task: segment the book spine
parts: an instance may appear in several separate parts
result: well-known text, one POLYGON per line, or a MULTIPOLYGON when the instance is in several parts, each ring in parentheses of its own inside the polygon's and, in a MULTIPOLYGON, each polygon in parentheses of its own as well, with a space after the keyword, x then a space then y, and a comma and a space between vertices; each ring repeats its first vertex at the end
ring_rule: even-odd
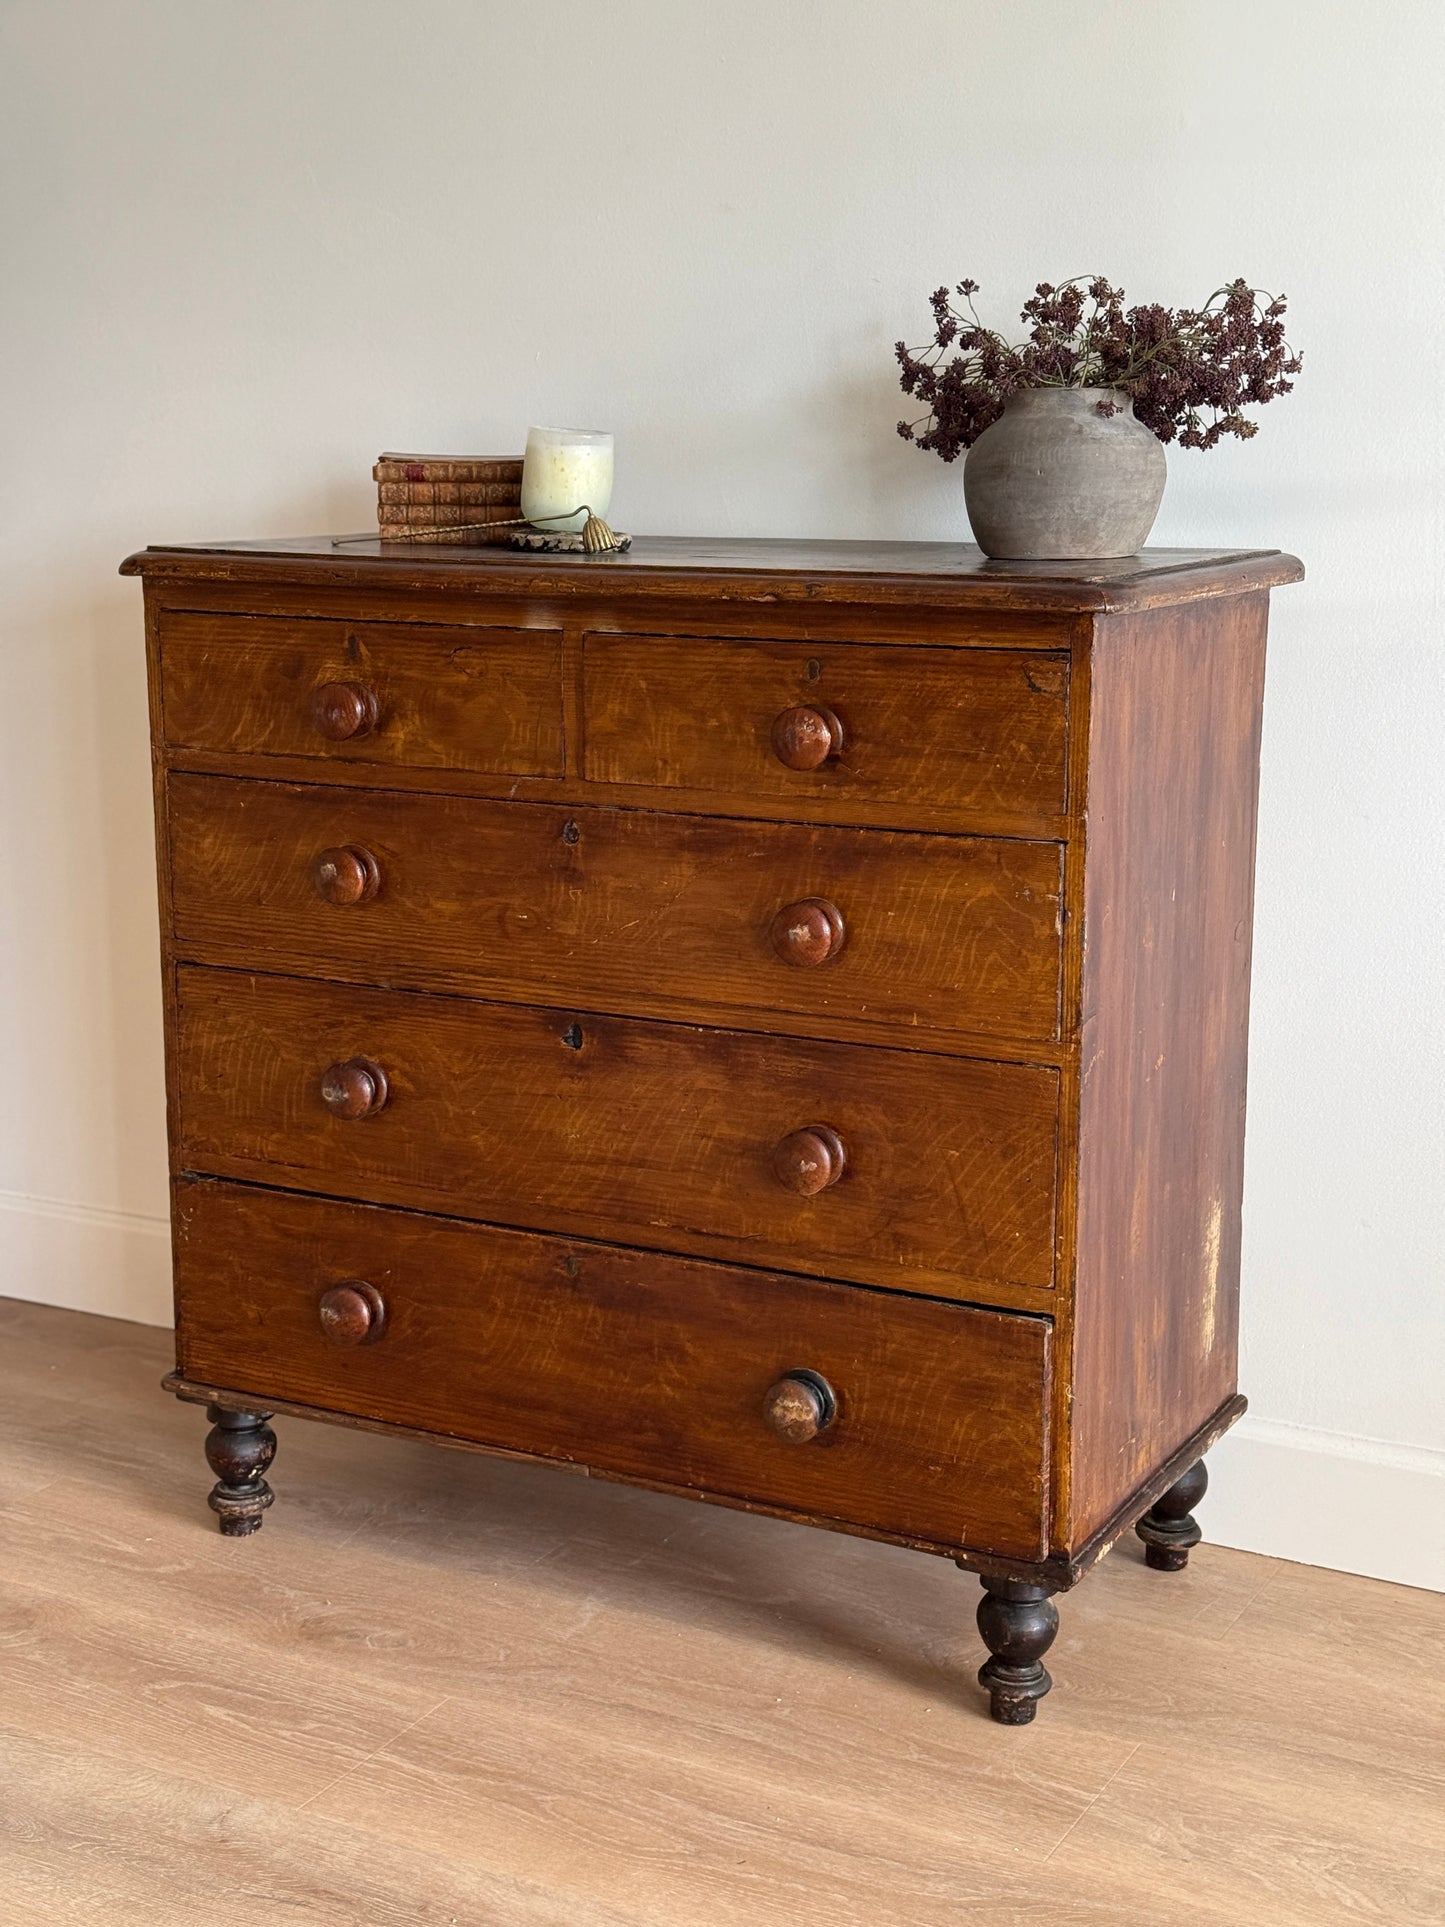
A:
POLYGON ((415 527, 453 526, 461 524, 521 521, 519 505, 506 503, 477 506, 454 504, 420 505, 383 503, 378 505, 378 524, 415 527))
POLYGON ((499 504, 517 504, 520 500, 520 484, 508 482, 462 482, 444 483, 382 482, 378 485, 379 503, 389 506, 457 505, 475 507, 499 504))
POLYGON ((523 464, 519 458, 441 458, 383 455, 374 466, 373 477, 379 483, 462 483, 467 482, 520 484, 523 464))
POLYGON ((506 526, 491 532, 485 528, 454 529, 450 527, 384 523, 379 527, 378 538, 382 541, 399 541, 411 546, 440 543, 456 546, 505 546, 516 531, 506 526))

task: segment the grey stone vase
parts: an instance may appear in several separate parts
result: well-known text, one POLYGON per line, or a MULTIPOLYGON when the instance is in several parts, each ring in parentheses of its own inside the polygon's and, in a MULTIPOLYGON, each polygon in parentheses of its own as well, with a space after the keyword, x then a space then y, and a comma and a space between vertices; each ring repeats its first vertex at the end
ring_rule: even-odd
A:
POLYGON ((1107 389, 1044 387, 1019 391, 1007 401, 1002 417, 985 430, 967 454, 964 476, 965 502, 975 538, 988 557, 1003 559, 1097 559, 1132 555, 1142 548, 1157 515, 1166 481, 1166 453, 1155 435, 1135 418, 1129 399, 1107 389), (1098 402, 1115 401, 1119 412, 1108 418, 1097 413, 1098 402))

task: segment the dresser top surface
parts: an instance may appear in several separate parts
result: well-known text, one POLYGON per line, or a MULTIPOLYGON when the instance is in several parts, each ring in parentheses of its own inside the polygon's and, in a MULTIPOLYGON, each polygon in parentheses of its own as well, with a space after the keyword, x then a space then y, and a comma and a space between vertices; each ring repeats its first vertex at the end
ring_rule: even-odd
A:
POLYGON ((736 600, 899 601, 993 608, 1106 611, 1272 588, 1302 578, 1303 568, 1294 557, 1272 550, 1152 549, 1131 557, 1086 561, 994 561, 971 544, 746 538, 639 537, 627 553, 602 556, 350 539, 318 537, 150 547, 126 559, 121 574, 236 582, 294 582, 581 596, 704 596, 736 600))

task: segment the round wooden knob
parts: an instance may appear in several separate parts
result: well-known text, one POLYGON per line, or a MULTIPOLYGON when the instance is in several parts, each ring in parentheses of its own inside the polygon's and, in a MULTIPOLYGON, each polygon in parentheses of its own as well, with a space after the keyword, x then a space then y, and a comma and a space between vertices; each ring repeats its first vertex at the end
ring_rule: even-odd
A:
POLYGON ((385 1305, 379 1292, 369 1283, 357 1280, 335 1286, 323 1293, 318 1308, 319 1322, 326 1338, 339 1345, 352 1346, 374 1341, 382 1335, 386 1320, 385 1305))
POLYGON ((323 1102, 337 1117, 354 1120, 374 1116, 384 1108, 388 1097, 388 1086, 385 1074, 379 1066, 370 1060, 358 1057, 331 1065, 323 1075, 320 1088, 323 1102))
POLYGON ((380 885, 380 868, 370 852, 359 846, 341 846, 321 850, 310 865, 311 880, 319 896, 335 906, 350 906, 370 899, 376 895, 380 885))
POLYGON ((819 706, 797 706, 782 711, 772 725, 771 744, 775 755, 787 768, 798 771, 814 771, 840 754, 843 744, 843 728, 840 720, 832 710, 819 706))
POLYGON ((835 1395, 825 1379, 811 1371, 799 1370, 788 1373, 770 1388, 763 1402, 764 1418, 772 1431, 786 1442, 805 1443, 814 1439, 833 1422, 837 1408, 835 1395))
POLYGON ((800 1195, 815 1195, 836 1183, 842 1177, 846 1164, 845 1147, 837 1132, 825 1125, 815 1125, 792 1132, 776 1146, 772 1159, 773 1174, 784 1187, 800 1195))
POLYGON ((315 689, 310 698, 310 714, 313 725, 322 736, 333 741, 344 741, 367 735, 377 725, 378 705, 374 692, 364 685, 352 682, 328 682, 315 689))
POLYGON ((773 917, 769 932, 772 948, 779 958, 798 967, 816 967, 836 958, 843 948, 846 934, 842 914, 834 904, 823 898, 809 898, 784 906, 773 917))

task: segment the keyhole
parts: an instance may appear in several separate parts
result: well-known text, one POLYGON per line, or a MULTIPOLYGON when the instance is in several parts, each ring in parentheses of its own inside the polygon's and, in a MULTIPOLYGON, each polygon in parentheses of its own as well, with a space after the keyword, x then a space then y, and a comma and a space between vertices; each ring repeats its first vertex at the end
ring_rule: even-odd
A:
POLYGON ((580 829, 575 821, 569 820, 564 825, 562 832, 562 840, 569 845, 577 845, 580 841, 580 829))
POLYGON ((821 676, 821 662, 817 659, 809 659, 806 664, 805 671, 805 677, 808 682, 817 682, 821 676))
POLYGON ((580 1024, 573 1022, 562 1032, 562 1041, 570 1048, 576 1050, 581 1049, 583 1042, 583 1032, 580 1024))
POLYGON ((359 661, 361 652, 359 642, 354 634, 348 634, 345 644, 344 653, 348 662, 355 663, 359 661))

